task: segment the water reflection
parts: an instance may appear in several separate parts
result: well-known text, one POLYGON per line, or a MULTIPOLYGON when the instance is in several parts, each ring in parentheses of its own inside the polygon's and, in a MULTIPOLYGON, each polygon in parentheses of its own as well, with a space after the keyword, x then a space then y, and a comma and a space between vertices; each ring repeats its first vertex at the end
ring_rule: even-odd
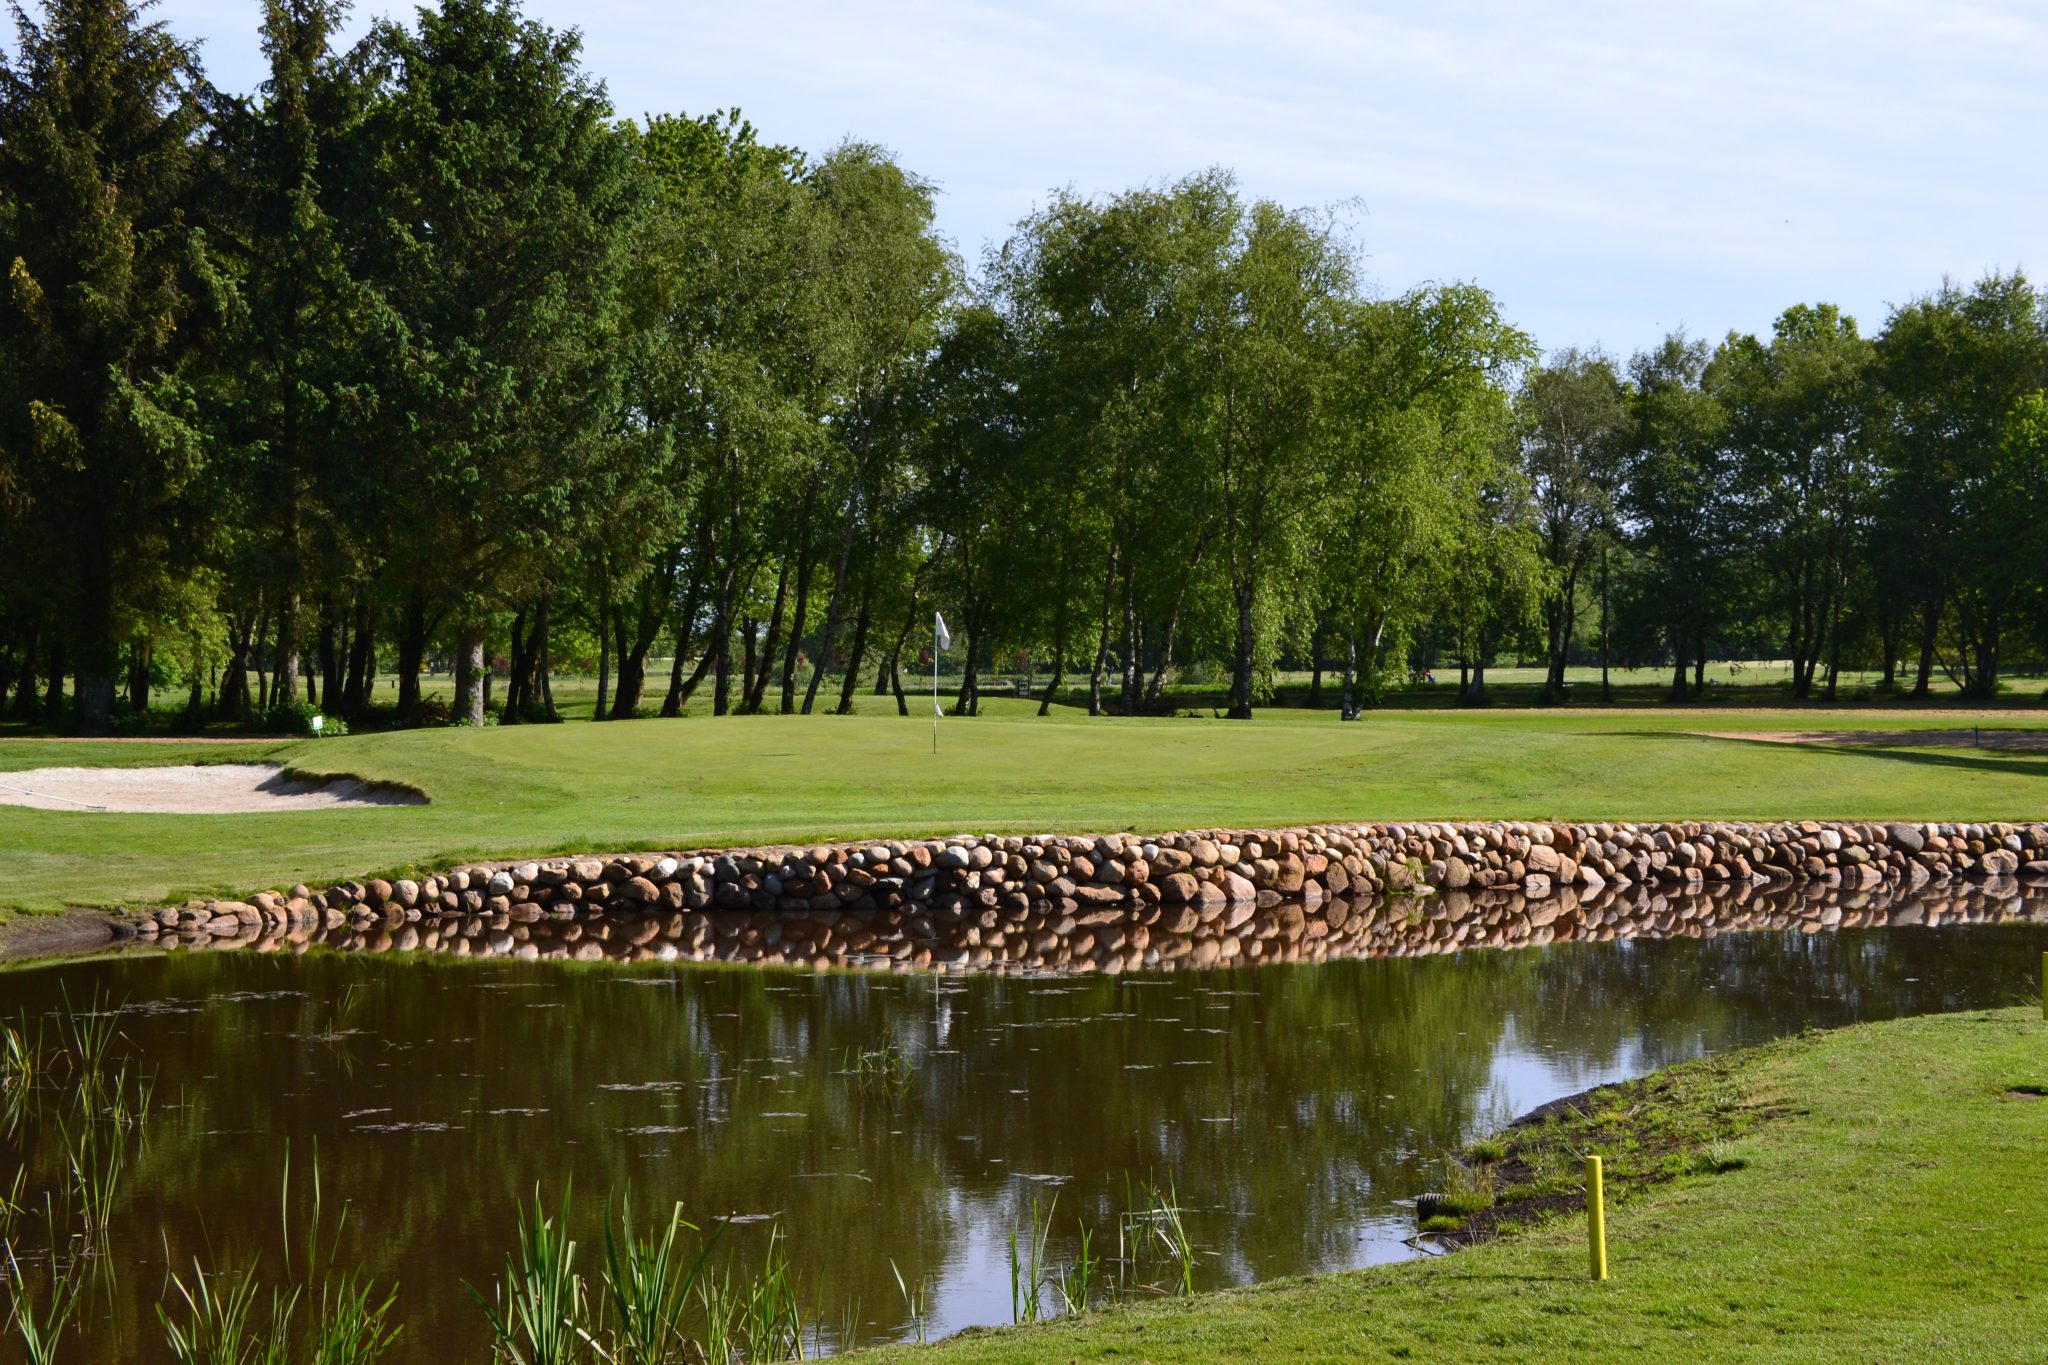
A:
MULTIPOLYGON (((933 1334, 1009 1318, 1006 1243, 1036 1195, 1059 1194, 1051 1255, 1070 1255, 1077 1221, 1112 1230, 1130 1180, 1175 1179, 1209 1286, 1406 1256, 1403 1198, 1425 1186, 1434 1155, 1549 1098, 1666 1063, 1816 1025, 2005 1002, 2028 988, 2048 936, 2042 900, 2012 887, 1926 898, 1774 896, 1359 906, 1343 917, 1263 911, 1228 931, 1238 959, 1324 956, 1319 967, 1107 974, 1098 936, 1083 974, 812 973, 664 964, 580 969, 515 959, 519 950, 637 956, 692 950, 665 917, 597 925, 413 925, 420 953, 250 951, 147 953, 0 975, 7 1008, 44 1016, 97 991, 119 1002, 138 1055, 157 1075, 160 1110, 124 1184, 113 1228, 111 1294, 90 1299, 80 1358, 163 1359, 154 1308, 168 1270, 271 1254, 281 1160, 318 1152, 329 1197, 352 1200, 349 1252, 401 1285, 405 1361, 479 1358, 483 1323, 460 1285, 490 1283, 515 1235, 515 1203, 572 1178, 593 1222, 603 1192, 631 1185, 642 1208, 680 1199, 698 1220, 738 1215, 737 1252, 757 1254, 770 1216, 788 1233, 807 1296, 835 1321, 851 1301, 864 1340, 901 1337, 905 1317, 890 1262, 932 1286, 933 1334), (847 1057, 890 1041, 912 1061, 902 1088, 861 1086, 847 1057), (1446 952, 1482 943, 1529 943, 1556 940, 1521 952, 1446 952), (457 942, 509 960, 452 962, 457 942)), ((26 1125, 0 1143, 0 1185, 25 1160, 32 1202, 60 1178, 55 1137, 26 1125)), ((1159 968, 1198 960, 1151 937, 1159 968)))

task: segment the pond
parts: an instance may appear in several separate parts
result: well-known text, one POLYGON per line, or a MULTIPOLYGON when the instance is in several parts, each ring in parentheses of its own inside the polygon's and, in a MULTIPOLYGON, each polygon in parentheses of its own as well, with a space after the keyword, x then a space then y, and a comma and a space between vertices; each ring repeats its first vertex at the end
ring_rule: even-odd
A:
MULTIPOLYGON (((733 1219, 716 1254, 749 1261, 780 1235, 828 1349, 850 1328, 861 1342, 901 1340, 912 1330, 898 1278, 926 1285, 930 1336, 1011 1319, 1010 1237, 1029 1239, 1035 1201, 1050 1264, 1071 1258, 1084 1223, 1099 1255, 1150 1186, 1178 1200, 1202 1288, 1415 1256, 1408 1199, 1430 1186, 1441 1153, 1548 1100, 1660 1066, 1816 1026, 2012 1002, 2031 990, 2048 935, 2048 899, 2012 888, 1896 899, 1863 928, 1724 932, 1674 901, 1673 936, 1207 970, 1109 975, 821 972, 685 963, 560 962, 351 952, 144 952, 0 973, 0 1013, 48 1021, 88 1001, 112 1005, 135 1067, 154 1078, 152 1108, 111 1201, 99 1292, 86 1296, 70 1359, 166 1359, 155 1309, 174 1271, 278 1261, 282 1172, 317 1165, 330 1217, 346 1201, 340 1254, 399 1286, 400 1361, 482 1359, 487 1326, 462 1285, 492 1286, 536 1189, 552 1207, 572 1183, 587 1272, 596 1275, 603 1200, 628 1189, 643 1221, 677 1201, 700 1226, 733 1219)), ((0 1129, 0 1192, 25 1163, 28 1206, 62 1184, 59 1126, 27 1112, 0 1129)), ((31 1274, 46 1249, 34 1218, 17 1218, 15 1235, 31 1274)))

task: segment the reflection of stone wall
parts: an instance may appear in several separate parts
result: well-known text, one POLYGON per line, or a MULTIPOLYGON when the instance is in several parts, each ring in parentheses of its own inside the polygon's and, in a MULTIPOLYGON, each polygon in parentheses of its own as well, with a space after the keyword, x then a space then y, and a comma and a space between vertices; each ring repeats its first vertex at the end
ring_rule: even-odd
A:
MULTIPOLYGON (((130 922, 127 931, 149 938, 170 930, 237 938, 253 934, 385 930, 458 918, 506 932, 545 921, 596 922, 663 911, 670 917, 649 935, 709 957, 727 941, 795 960, 849 954, 967 965, 1101 959, 1139 966, 1158 954, 1151 941, 1214 945, 1212 962, 1246 955, 1225 945, 1266 943, 1269 935, 1237 932, 1258 919, 1296 945, 1347 933, 1359 905, 1412 896, 1422 923, 1447 926, 1442 946, 1475 946, 1509 930, 1507 904, 1529 943, 1560 922, 1595 938, 1609 904, 1637 905, 1677 891, 1691 903, 1762 903, 1761 889, 1896 891, 1961 882, 2048 881, 2048 825, 1863 824, 1811 822, 1630 825, 1471 822, 1322 826, 1276 831, 1205 831, 1155 836, 981 836, 700 853, 568 858, 463 867, 420 879, 378 880, 255 895, 248 902, 200 901, 130 922)), ((1647 932, 1672 932, 1681 915, 1659 908, 1647 932)))
POLYGON ((1122 972, 1425 954, 1636 937, 1697 937, 1752 930, 1822 930, 2048 919, 2048 889, 2003 879, 1911 888, 1889 881, 1865 889, 1726 881, 1696 890, 1607 885, 1594 892, 1568 888, 1538 899, 1509 888, 1417 895, 1288 899, 1267 907, 1246 901, 1173 931, 1165 905, 1138 903, 1063 911, 1045 902, 1012 915, 994 911, 919 925, 906 909, 838 912, 831 920, 776 911, 628 909, 566 918, 538 912, 533 905, 359 925, 213 928, 209 922, 158 930, 159 941, 177 946, 287 951, 323 946, 346 951, 614 961, 720 961, 836 968, 1122 972))

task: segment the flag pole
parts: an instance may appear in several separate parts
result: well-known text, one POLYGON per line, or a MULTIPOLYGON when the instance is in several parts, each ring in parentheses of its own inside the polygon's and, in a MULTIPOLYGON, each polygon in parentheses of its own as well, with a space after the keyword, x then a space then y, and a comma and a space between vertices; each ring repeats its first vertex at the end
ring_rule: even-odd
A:
POLYGON ((943 713, 939 701, 939 655, 950 645, 951 637, 940 612, 935 611, 933 626, 932 672, 933 724, 933 754, 938 754, 939 723, 943 713))

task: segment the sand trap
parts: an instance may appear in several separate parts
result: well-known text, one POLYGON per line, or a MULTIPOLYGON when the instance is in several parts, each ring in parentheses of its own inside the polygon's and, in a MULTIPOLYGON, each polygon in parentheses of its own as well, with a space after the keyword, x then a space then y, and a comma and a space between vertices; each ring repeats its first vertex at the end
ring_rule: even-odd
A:
POLYGON ((424 797, 409 791, 370 786, 347 776, 319 783, 288 779, 279 766, 262 764, 223 764, 164 767, 122 768, 60 767, 0 772, 0 804, 88 813, 95 807, 109 812, 213 814, 426 804, 424 797))
POLYGON ((2048 730, 1946 728, 1897 731, 1859 730, 1706 732, 1708 737, 1785 744, 1862 747, 1969 748, 2021 752, 2048 752, 2048 730))

